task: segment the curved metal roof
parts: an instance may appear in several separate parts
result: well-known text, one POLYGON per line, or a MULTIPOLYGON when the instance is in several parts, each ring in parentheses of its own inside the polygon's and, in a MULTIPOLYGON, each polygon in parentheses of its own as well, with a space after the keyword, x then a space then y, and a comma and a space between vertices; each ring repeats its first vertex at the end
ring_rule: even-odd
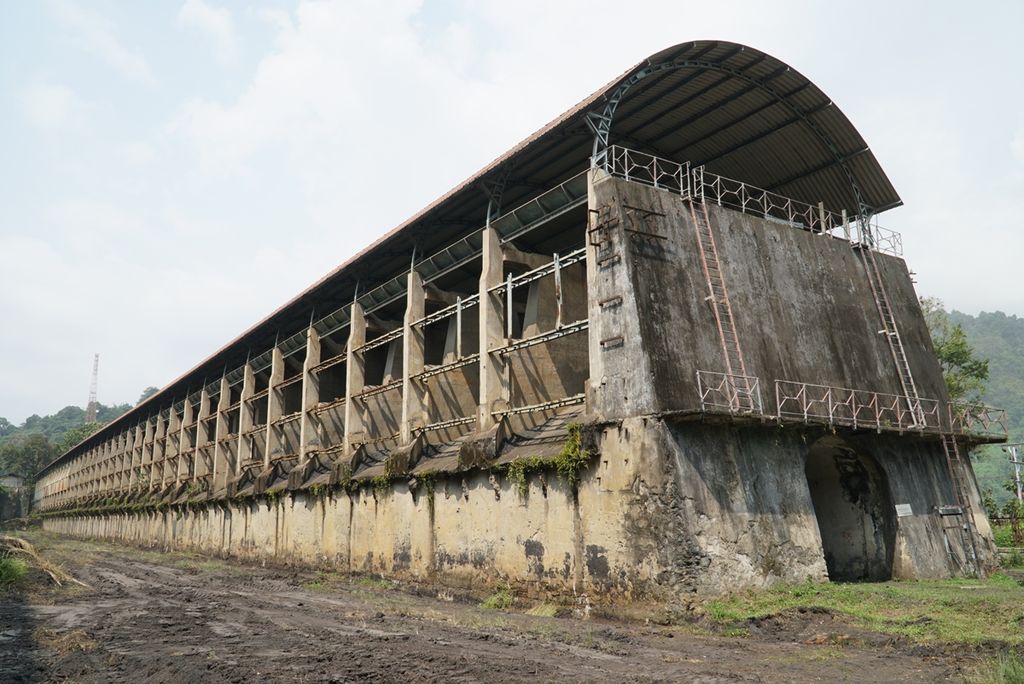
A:
POLYGON ((480 230, 488 209, 487 185, 504 178, 503 207, 514 207, 588 167, 595 148, 595 130, 606 133, 609 142, 675 160, 705 166, 709 171, 813 204, 823 202, 828 209, 878 213, 903 203, 862 137, 838 107, 811 81, 778 59, 752 48, 724 41, 693 41, 668 48, 639 63, 547 125, 292 299, 161 391, 69 452, 98 441, 145 414, 165 407, 270 347, 351 301, 358 285, 361 292, 408 270, 411 253, 431 254, 445 245, 480 230))

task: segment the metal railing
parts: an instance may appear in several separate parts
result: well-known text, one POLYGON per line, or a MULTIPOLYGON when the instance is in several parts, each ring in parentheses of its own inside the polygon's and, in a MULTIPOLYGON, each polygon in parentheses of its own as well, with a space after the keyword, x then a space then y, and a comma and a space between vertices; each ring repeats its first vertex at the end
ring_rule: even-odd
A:
POLYGON ((757 415, 763 415, 763 406, 758 377, 697 370, 697 383, 702 411, 708 413, 719 413, 757 415))
POLYGON ((876 221, 868 222, 859 217, 825 209, 823 205, 812 205, 736 180, 708 172, 702 167, 691 167, 690 162, 676 162, 619 146, 610 146, 603 170, 614 176, 679 194, 686 198, 693 197, 763 218, 840 239, 900 258, 903 254, 902 236, 898 233, 878 225, 876 221))
POLYGON ((690 196, 690 166, 688 162, 680 163, 658 157, 619 146, 610 146, 608 150, 604 170, 610 174, 630 181, 677 193, 686 197, 690 196))
POLYGON ((1005 410, 996 408, 976 402, 953 401, 949 406, 949 419, 952 432, 988 436, 1006 436, 1008 432, 1008 417, 1005 410))
POLYGON ((775 380, 777 412, 779 419, 794 418, 806 423, 820 423, 878 430, 936 432, 942 432, 940 402, 930 399, 920 399, 916 402, 907 396, 854 389, 783 380, 775 380))

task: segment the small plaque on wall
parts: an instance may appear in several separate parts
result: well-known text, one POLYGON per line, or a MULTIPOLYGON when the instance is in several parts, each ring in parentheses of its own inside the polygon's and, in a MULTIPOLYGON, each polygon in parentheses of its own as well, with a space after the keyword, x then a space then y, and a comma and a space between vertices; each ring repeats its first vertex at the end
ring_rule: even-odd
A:
POLYGON ((896 503, 895 508, 898 517, 905 517, 913 515, 911 504, 907 503, 897 504, 896 503))

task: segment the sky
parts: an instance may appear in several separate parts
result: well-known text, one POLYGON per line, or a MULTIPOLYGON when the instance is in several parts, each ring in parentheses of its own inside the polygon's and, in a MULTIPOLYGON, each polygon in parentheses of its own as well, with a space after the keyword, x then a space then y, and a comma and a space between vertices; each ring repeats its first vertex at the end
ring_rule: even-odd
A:
POLYGON ((147 385, 164 386, 362 248, 641 59, 671 45, 700 38, 745 43, 781 59, 822 87, 862 133, 906 204, 879 217, 882 225, 901 232, 920 295, 940 297, 950 308, 1024 315, 1019 269, 1024 253, 1024 57, 1017 47, 1024 24, 1024 2, 981 1, 737 2, 525 0, 228 1, 0 0, 0 415, 15 423, 87 401, 94 352, 100 354, 99 400, 105 404, 135 401, 147 385))

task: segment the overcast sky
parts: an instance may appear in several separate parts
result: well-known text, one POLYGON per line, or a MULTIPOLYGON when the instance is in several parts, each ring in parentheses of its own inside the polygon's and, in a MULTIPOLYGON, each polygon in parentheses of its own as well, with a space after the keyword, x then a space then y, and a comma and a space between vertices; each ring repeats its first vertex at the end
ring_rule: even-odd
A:
POLYGON ((1020 43, 1024 20, 1023 2, 687 2, 504 0, 231 3, 221 0, 0 2, 0 414, 15 422, 87 400, 93 352, 101 353, 99 397, 103 403, 134 402, 144 386, 166 384, 351 255, 637 61, 670 45, 700 38, 742 42, 780 58, 819 84, 861 131, 907 205, 883 215, 881 223, 904 234, 907 261, 919 276, 919 291, 969 313, 993 309, 1024 316, 1019 266, 1024 256, 1024 94, 1020 43))

